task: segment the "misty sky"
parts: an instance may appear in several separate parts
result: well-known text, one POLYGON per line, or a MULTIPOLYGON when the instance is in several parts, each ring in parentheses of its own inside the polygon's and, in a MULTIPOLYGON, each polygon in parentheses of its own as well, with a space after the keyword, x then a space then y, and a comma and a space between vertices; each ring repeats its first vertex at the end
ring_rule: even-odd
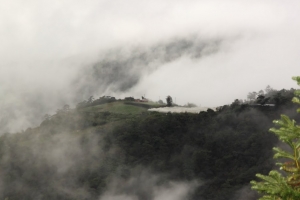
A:
POLYGON ((98 97, 104 94, 118 97, 131 96, 139 97, 144 94, 149 98, 156 101, 160 98, 164 100, 167 95, 171 95, 180 105, 190 102, 203 106, 217 106, 231 103, 235 98, 245 99, 248 92, 263 89, 269 84, 276 89, 297 87, 290 77, 299 75, 300 51, 300 2, 296 0, 285 1, 281 0, 192 0, 188 1, 170 0, 154 0, 150 1, 132 0, 88 0, 84 1, 74 0, 26 0, 2 0, 0 10, 0 108, 1 112, 0 123, 3 131, 18 131, 41 121, 41 116, 47 113, 55 113, 56 109, 65 104, 73 104, 89 96, 76 92, 82 81, 77 81, 81 74, 91 70, 93 64, 101 61, 107 54, 118 50, 128 57, 137 48, 150 49, 154 46, 162 45, 174 40, 205 41, 209 43, 219 42, 215 48, 210 44, 201 57, 193 57, 188 53, 180 52, 177 57, 166 62, 149 59, 142 67, 132 66, 131 72, 140 78, 127 91, 120 91, 115 87, 105 90, 90 90, 92 95, 98 97), (210 52, 211 47, 215 50, 210 52))

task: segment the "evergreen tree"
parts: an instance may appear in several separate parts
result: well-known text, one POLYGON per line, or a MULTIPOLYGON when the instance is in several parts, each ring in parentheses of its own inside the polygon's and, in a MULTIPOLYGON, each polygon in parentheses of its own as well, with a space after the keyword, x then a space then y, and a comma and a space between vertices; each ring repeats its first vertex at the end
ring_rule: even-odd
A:
POLYGON ((167 106, 171 107, 173 103, 173 102, 172 98, 169 94, 166 99, 167 105, 167 106))
MULTIPOLYGON (((287 115, 281 115, 281 120, 276 120, 273 122, 281 128, 271 128, 270 131, 277 135, 282 142, 286 143, 289 147, 291 151, 286 151, 280 148, 276 147, 272 148, 275 152, 274 159, 283 158, 287 161, 283 163, 276 163, 280 166, 280 170, 284 171, 284 173, 281 173, 276 170, 272 170, 268 175, 257 174, 256 176, 262 180, 263 182, 251 181, 252 189, 256 190, 264 195, 259 200, 291 200, 300 199, 300 126, 296 124, 295 120, 291 120, 287 115)), ((300 104, 300 90, 295 91, 295 96, 292 101, 295 103, 300 104)), ((300 85, 300 76, 292 78, 300 85)), ((300 108, 298 108, 296 112, 300 112, 300 108)))

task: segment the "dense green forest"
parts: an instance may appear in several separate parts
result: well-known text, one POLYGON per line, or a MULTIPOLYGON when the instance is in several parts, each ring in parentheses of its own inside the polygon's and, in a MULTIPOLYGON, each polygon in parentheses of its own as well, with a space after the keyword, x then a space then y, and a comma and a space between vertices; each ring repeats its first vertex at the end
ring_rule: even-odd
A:
MULTIPOLYGON (((148 112, 148 108, 162 106, 154 103, 138 103, 110 98, 89 99, 78 104, 76 108, 72 109, 67 105, 57 111, 53 116, 47 115, 39 127, 29 128, 25 131, 13 134, 5 134, 0 137, 0 199, 13 200, 34 200, 38 199, 49 200, 100 199, 112 186, 115 181, 121 184, 114 189, 114 193, 130 195, 140 200, 154 200, 154 191, 152 187, 163 185, 173 182, 196 182, 194 188, 188 195, 188 199, 222 200, 237 199, 236 192, 245 187, 249 187, 249 182, 254 179, 256 173, 267 174, 274 166, 272 147, 278 144, 278 139, 267 130, 272 126, 272 120, 278 118, 283 113, 297 120, 296 107, 291 101, 294 94, 294 89, 277 91, 267 87, 266 92, 262 91, 249 93, 247 101, 234 100, 232 104, 219 107, 215 111, 211 109, 198 114, 186 113, 170 113, 148 112), (151 185, 143 186, 147 181, 144 177, 150 174, 156 177, 151 185)), ((255 199, 259 196, 253 192, 250 197, 245 195, 243 199, 255 199)))

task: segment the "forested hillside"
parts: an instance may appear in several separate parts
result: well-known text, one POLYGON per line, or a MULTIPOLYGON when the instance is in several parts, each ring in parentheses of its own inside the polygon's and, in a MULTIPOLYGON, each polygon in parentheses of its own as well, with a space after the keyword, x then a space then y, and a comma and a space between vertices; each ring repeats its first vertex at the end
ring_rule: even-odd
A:
POLYGON ((245 102, 235 100, 232 104, 220 107, 215 111, 210 109, 199 114, 185 113, 181 114, 150 112, 146 109, 160 105, 155 104, 135 103, 113 99, 108 101, 90 99, 80 103, 73 110, 68 106, 58 109, 56 114, 52 116, 48 115, 39 127, 30 128, 23 132, 12 134, 5 134, 0 137, 0 189, 1 199, 12 200, 34 200, 41 199, 45 200, 104 199, 126 199, 151 200, 156 198, 158 186, 169 187, 174 183, 187 183, 191 190, 186 193, 186 199, 224 200, 233 199, 257 199, 255 192, 242 193, 243 189, 248 187, 250 181, 254 179, 256 173, 266 173, 274 167, 272 156, 272 147, 278 143, 277 138, 268 132, 273 119, 279 118, 280 114, 284 113, 297 120, 296 110, 291 101, 294 89, 276 91, 271 89, 265 93, 254 93, 249 93, 249 100, 245 102))

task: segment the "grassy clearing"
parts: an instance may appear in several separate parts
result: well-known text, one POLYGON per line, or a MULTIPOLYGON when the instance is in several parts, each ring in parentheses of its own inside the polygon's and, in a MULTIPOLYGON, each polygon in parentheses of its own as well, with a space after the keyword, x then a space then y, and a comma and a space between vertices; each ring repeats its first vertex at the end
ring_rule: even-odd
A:
POLYGON ((86 124, 87 123, 94 127, 91 129, 104 129, 109 130, 118 124, 122 123, 126 123, 126 121, 140 116, 143 113, 148 112, 148 108, 156 108, 161 106, 161 104, 153 103, 147 103, 128 101, 118 101, 94 106, 82 108, 81 107, 78 111, 84 115, 87 120, 86 124))
POLYGON ((155 108, 163 106, 161 104, 153 103, 148 103, 150 102, 144 103, 137 102, 123 101, 118 101, 116 102, 108 103, 100 105, 88 107, 81 110, 83 111, 90 112, 107 112, 121 114, 139 114, 143 112, 145 112, 150 108, 155 108))

